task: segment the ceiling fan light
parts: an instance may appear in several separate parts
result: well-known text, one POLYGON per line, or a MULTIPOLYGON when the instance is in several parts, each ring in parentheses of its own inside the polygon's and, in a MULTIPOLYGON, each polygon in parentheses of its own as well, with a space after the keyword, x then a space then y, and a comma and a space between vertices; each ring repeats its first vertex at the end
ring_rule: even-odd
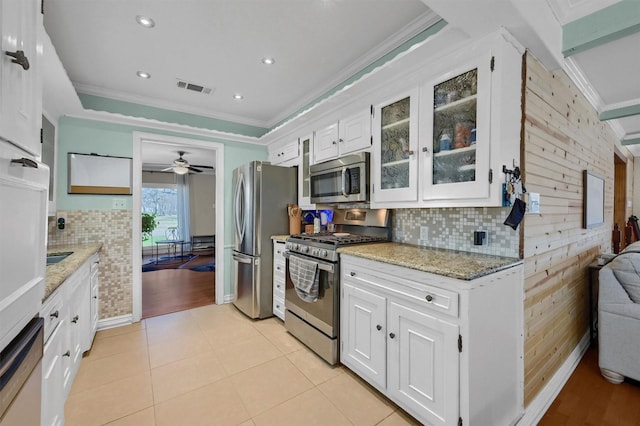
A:
POLYGON ((136 17, 136 21, 142 26, 146 28, 152 28, 156 25, 153 19, 149 17, 141 15, 137 15, 136 17))
POLYGON ((189 170, 188 167, 180 166, 174 166, 173 169, 174 173, 181 175, 187 174, 189 170))

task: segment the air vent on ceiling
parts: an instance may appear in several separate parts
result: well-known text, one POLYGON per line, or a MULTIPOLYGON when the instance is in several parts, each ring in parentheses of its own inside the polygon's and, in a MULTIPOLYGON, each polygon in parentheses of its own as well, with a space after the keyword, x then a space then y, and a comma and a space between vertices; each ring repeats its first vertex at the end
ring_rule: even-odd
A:
POLYGON ((193 91, 195 92, 209 95, 210 94, 214 91, 214 89, 197 84, 178 79, 177 82, 177 87, 183 89, 193 91))

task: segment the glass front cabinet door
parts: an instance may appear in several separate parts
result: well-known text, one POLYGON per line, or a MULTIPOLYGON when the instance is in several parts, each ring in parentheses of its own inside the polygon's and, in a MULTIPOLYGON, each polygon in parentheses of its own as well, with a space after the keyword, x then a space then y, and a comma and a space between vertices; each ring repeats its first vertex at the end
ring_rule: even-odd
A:
POLYGON ((382 103, 375 107, 373 119, 373 154, 372 175, 373 189, 372 198, 373 202, 408 201, 417 200, 418 160, 417 150, 418 104, 417 89, 382 103))
POLYGON ((490 102, 491 78, 490 59, 484 67, 478 63, 465 65, 445 74, 422 88, 423 102, 420 109, 423 133, 421 137, 421 154, 425 156, 424 166, 421 173, 423 200, 432 200, 485 198, 489 197, 490 175, 490 102))
POLYGON ((315 209, 315 205, 312 206, 310 200, 310 175, 311 153, 312 134, 311 134, 304 137, 300 138, 300 152, 301 156, 298 173, 298 184, 299 206, 311 209, 315 209))

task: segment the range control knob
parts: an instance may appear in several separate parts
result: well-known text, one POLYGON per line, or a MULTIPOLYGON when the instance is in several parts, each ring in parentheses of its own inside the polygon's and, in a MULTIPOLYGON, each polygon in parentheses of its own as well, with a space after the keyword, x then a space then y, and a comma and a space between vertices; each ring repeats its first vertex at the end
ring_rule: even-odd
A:
POLYGON ((309 251, 309 247, 305 246, 303 246, 300 251, 303 253, 308 253, 309 251))
POLYGON ((321 255, 321 256, 326 258, 328 255, 328 254, 327 250, 322 250, 321 255))

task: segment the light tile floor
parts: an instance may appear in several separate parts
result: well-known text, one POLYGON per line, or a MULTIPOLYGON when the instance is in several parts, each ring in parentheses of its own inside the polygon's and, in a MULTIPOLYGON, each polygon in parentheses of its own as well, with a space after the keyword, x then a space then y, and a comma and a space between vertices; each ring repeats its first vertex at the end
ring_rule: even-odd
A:
POLYGON ((288 333, 279 319, 252 321, 231 305, 212 305, 148 319, 136 324, 98 332, 91 351, 83 359, 65 406, 66 426, 112 425, 131 426, 163 425, 240 425, 244 426, 283 425, 375 425, 390 426, 419 424, 343 366, 331 367, 288 333))

